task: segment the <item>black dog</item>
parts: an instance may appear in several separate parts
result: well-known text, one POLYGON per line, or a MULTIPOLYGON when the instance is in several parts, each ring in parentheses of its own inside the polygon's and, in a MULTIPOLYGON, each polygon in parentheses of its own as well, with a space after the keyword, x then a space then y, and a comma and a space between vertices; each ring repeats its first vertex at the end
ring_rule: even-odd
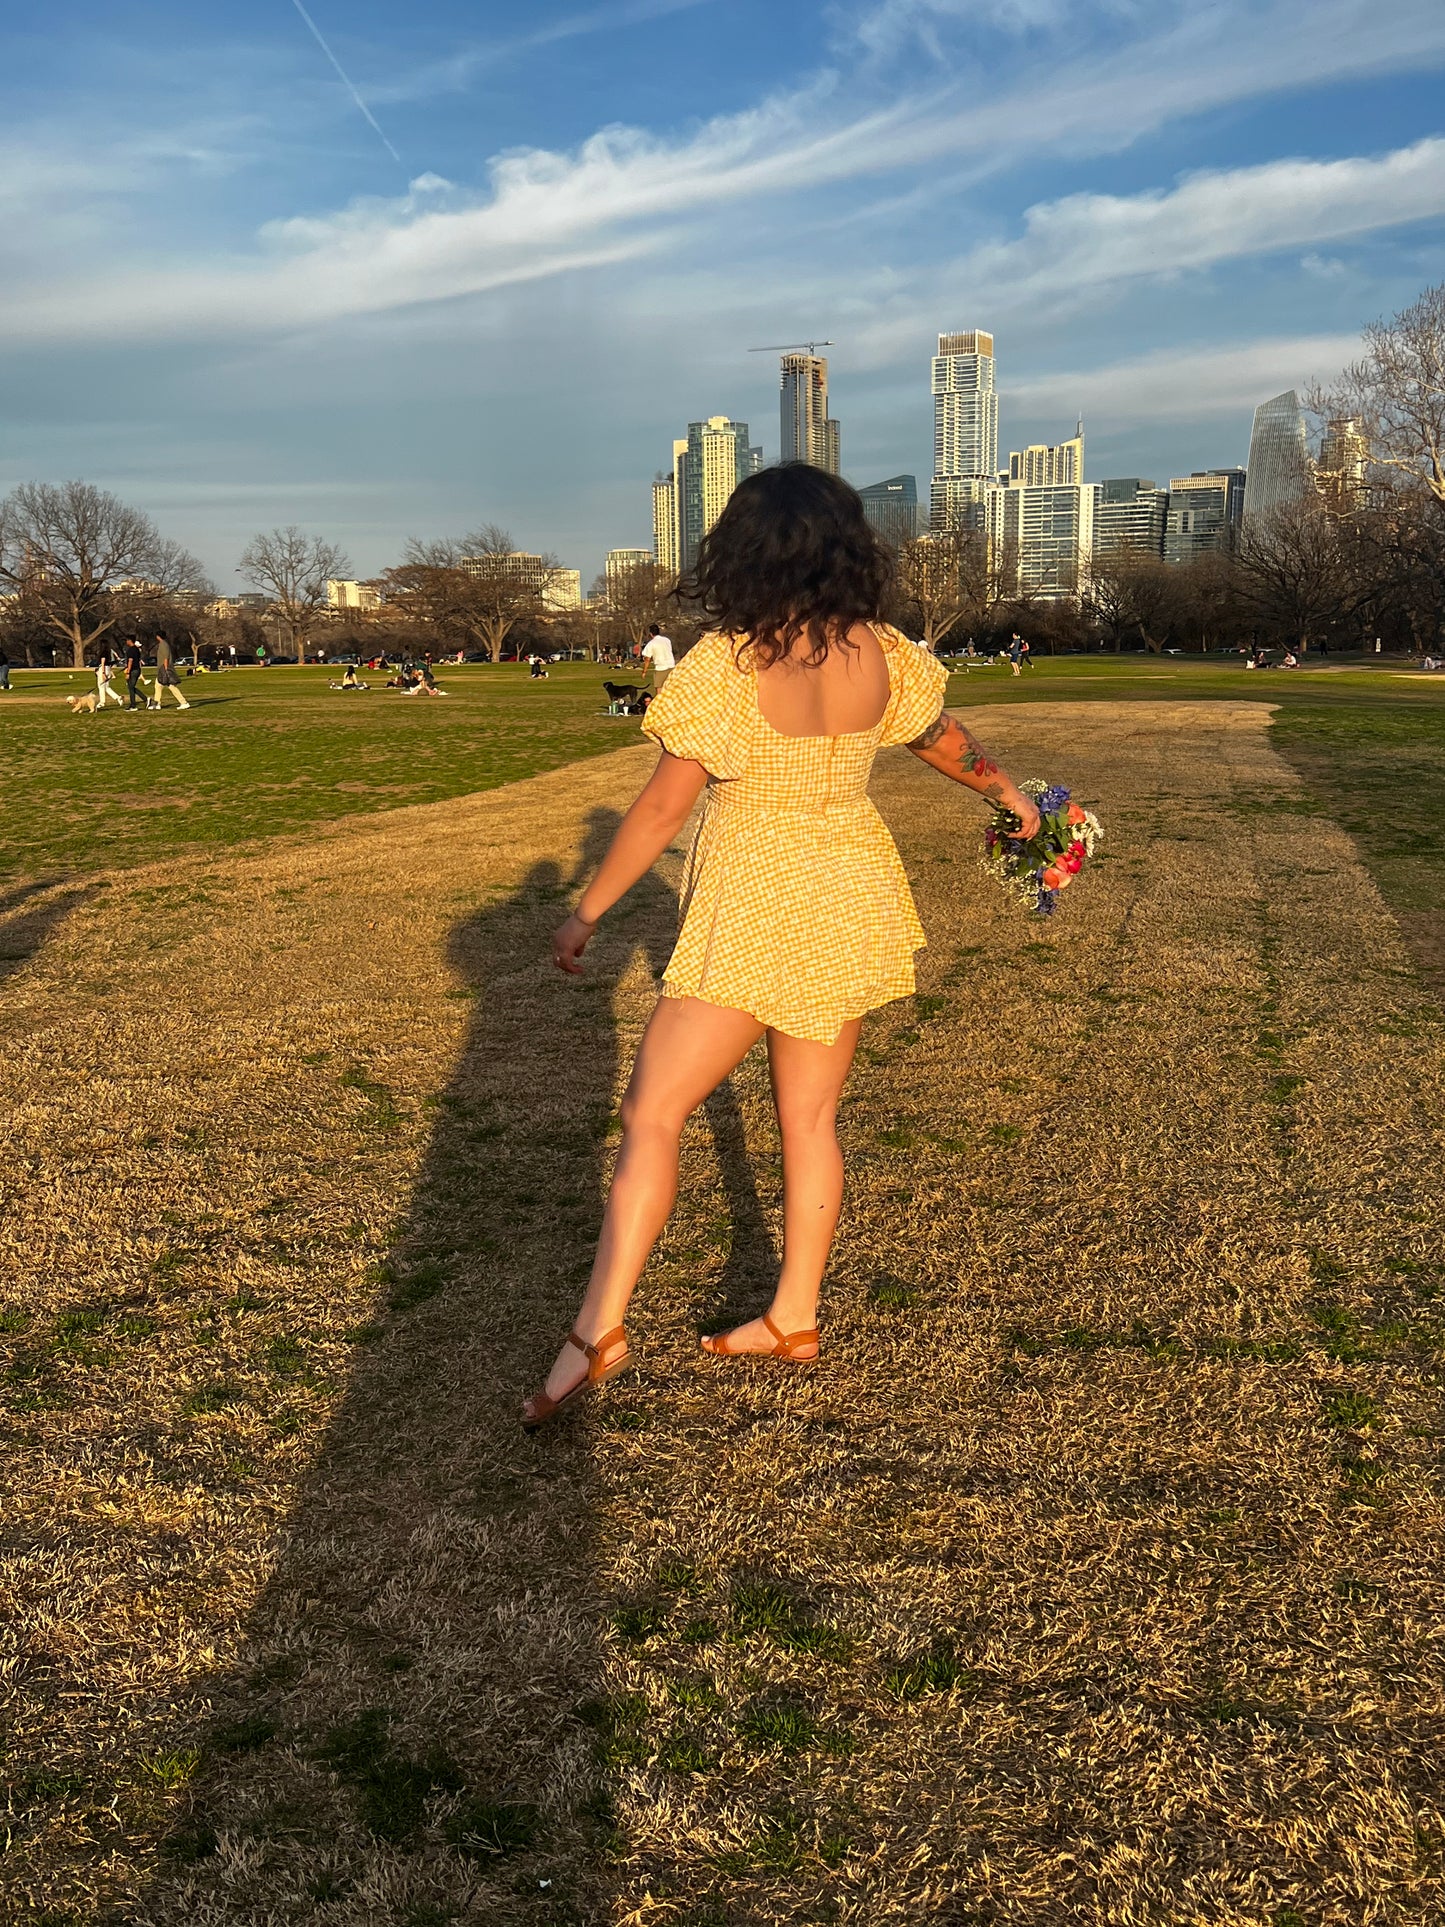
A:
POLYGON ((603 688, 609 703, 630 705, 639 692, 640 685, 625 685, 610 681, 604 681, 603 688))

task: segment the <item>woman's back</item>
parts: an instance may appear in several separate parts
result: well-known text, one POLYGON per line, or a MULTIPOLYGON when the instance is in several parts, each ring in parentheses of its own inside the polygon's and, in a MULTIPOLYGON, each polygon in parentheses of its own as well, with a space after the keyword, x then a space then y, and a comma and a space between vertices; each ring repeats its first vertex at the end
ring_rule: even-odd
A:
POLYGON ((832 645, 821 662, 809 662, 809 639, 801 637, 788 654, 757 670, 757 704, 764 721, 779 735, 798 737, 827 737, 867 732, 880 724, 890 700, 890 678, 884 651, 874 630, 866 623, 855 623, 848 634, 848 646, 832 645))

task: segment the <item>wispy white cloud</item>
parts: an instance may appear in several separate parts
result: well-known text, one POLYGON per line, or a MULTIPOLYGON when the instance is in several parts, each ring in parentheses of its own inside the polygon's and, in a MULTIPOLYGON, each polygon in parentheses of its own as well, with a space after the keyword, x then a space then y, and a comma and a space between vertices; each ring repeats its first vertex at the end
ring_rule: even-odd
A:
MULTIPOLYGON (((347 316, 447 300, 693 244, 700 247, 724 210, 747 202, 760 232, 785 219, 788 196, 949 159, 980 171, 999 166, 1048 137, 1058 146, 1117 145, 1161 119, 1185 95, 1196 108, 1251 94, 1280 71, 1269 60, 1288 13, 1291 41, 1298 40, 1298 13, 1280 6, 1211 10, 1208 45, 1202 27, 1176 30, 975 105, 949 87, 876 106, 849 100, 836 76, 669 139, 626 128, 602 130, 570 154, 535 149, 497 157, 481 193, 422 178, 404 197, 362 200, 331 215, 269 223, 252 252, 102 271, 87 265, 87 300, 57 277, 12 286, 0 322, 0 334, 204 334, 286 330, 347 316)), ((1172 188, 1133 196, 1075 195, 1034 207, 1017 237, 967 250, 961 267, 971 284, 1004 300, 1038 291, 1191 268, 1283 247, 1308 247, 1445 209, 1445 141, 1424 141, 1378 160, 1292 161, 1193 177, 1172 188)), ((1357 71, 1360 62, 1445 57, 1445 13, 1404 0, 1378 23, 1361 0, 1316 0, 1314 31, 1294 62, 1320 75, 1357 71)))
POLYGON ((1245 168, 1191 174, 1173 189, 1130 196, 1083 194, 1029 208, 1019 239, 974 250, 965 264, 969 282, 1009 299, 1051 291, 1068 300, 1083 286, 1205 268, 1222 261, 1333 241, 1445 214, 1445 139, 1427 139, 1380 157, 1357 157, 1327 162, 1287 159, 1245 168))
POLYGON ((1290 387, 1305 388, 1312 379, 1329 379, 1359 351, 1359 336, 1325 334, 1268 338, 1222 348, 1188 344, 1095 368, 1049 373, 1005 385, 1000 402, 1012 413, 1035 417, 1071 418, 1077 412, 1120 429, 1144 423, 1191 421, 1208 416, 1246 412, 1264 396, 1290 387))

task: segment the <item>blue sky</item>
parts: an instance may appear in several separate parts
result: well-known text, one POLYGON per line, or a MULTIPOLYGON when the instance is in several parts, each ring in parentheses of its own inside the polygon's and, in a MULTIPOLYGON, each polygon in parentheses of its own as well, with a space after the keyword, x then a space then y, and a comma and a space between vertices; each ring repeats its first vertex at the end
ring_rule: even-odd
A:
POLYGON ((983 326, 997 334, 1003 448, 1058 435, 1084 413, 1090 476, 1169 473, 1244 460, 1253 402, 1341 365, 1362 323, 1445 277, 1445 7, 1440 0, 1217 0, 1174 9, 1128 0, 538 0, 525 9, 437 0, 305 0, 364 111, 291 0, 54 0, 0 22, 0 484, 83 475, 147 508, 227 585, 253 531, 292 520, 340 540, 363 575, 395 561, 407 536, 456 534, 489 519, 592 576, 608 547, 650 541, 650 478, 689 419, 728 412, 777 453, 777 362, 749 345, 827 336, 847 474, 858 483, 932 467, 928 361, 938 330, 983 326))

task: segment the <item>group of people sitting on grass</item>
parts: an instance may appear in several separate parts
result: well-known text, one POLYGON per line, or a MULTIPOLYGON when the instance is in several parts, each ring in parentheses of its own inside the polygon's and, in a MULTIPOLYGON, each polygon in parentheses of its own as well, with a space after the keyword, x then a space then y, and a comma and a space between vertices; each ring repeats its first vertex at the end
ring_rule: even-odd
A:
POLYGON ((447 692, 441 689, 436 682, 430 660, 426 659, 419 663, 408 661, 402 664, 395 677, 388 680, 386 687, 397 689, 408 695, 426 694, 432 696, 444 696, 447 692))
MULTIPOLYGON (((405 661, 387 681, 385 687, 410 695, 444 696, 448 693, 437 684, 430 659, 419 662, 405 661)), ((328 688, 339 691, 368 691, 372 685, 359 678, 355 664, 348 664, 339 680, 331 679, 328 688)))

